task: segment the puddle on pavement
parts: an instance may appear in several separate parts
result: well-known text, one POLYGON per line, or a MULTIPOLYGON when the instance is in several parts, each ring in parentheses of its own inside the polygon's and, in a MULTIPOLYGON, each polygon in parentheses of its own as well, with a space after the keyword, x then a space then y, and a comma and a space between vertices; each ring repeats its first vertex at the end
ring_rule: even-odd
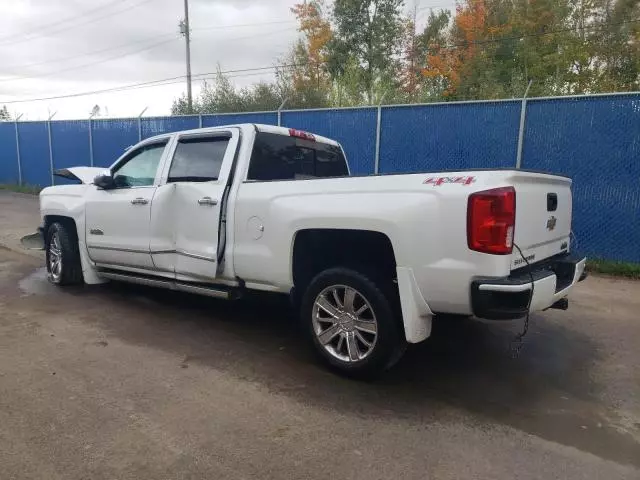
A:
POLYGON ((18 285, 24 296, 31 295, 45 295, 54 293, 56 291, 56 287, 47 280, 47 271, 44 267, 36 270, 36 271, 19 281, 18 285))

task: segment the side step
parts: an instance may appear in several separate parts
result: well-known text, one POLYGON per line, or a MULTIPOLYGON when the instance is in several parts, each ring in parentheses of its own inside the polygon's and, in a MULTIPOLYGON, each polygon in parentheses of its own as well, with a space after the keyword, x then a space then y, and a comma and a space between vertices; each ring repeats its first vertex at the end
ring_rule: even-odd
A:
POLYGON ((230 300, 239 298, 241 292, 237 289, 231 289, 217 288, 204 284, 192 284, 150 277, 148 276, 108 271, 100 271, 99 276, 112 280, 137 284, 146 286, 157 287, 221 299, 230 300))

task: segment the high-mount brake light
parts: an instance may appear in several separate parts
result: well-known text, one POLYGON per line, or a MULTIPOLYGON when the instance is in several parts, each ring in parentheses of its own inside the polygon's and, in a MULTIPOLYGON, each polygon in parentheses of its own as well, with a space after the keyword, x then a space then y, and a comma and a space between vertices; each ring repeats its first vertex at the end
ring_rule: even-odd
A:
POLYGON ((307 132, 291 128, 290 130, 289 128, 289 133, 291 137, 301 138, 302 139, 315 142, 316 140, 315 136, 314 135, 307 132))

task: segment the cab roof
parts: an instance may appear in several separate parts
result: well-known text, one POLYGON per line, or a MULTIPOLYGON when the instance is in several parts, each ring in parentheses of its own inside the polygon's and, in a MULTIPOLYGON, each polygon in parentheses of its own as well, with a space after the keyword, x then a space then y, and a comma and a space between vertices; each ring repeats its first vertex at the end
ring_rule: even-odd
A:
POLYGON ((318 135, 312 132, 308 132, 286 127, 262 124, 243 123, 245 124, 238 124, 222 125, 218 126, 172 132, 151 137, 144 140, 144 142, 151 141, 155 141, 169 138, 174 135, 179 134, 199 134, 218 131, 222 129, 233 127, 234 128, 240 128, 241 130, 252 129, 256 129, 260 132, 289 136, 293 136, 291 132, 293 130, 299 133, 305 133, 313 135, 313 136, 317 142, 339 146, 338 142, 332 139, 318 135))

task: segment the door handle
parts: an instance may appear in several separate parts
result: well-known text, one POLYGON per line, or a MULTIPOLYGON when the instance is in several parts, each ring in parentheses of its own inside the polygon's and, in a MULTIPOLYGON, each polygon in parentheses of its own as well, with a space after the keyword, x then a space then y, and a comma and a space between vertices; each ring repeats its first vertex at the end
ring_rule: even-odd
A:
POLYGON ((149 203, 149 200, 141 197, 139 197, 132 200, 131 199, 131 204, 136 205, 145 205, 149 203))
POLYGON ((198 200, 198 204, 204 206, 215 206, 218 204, 217 200, 215 200, 210 197, 204 197, 198 200))

